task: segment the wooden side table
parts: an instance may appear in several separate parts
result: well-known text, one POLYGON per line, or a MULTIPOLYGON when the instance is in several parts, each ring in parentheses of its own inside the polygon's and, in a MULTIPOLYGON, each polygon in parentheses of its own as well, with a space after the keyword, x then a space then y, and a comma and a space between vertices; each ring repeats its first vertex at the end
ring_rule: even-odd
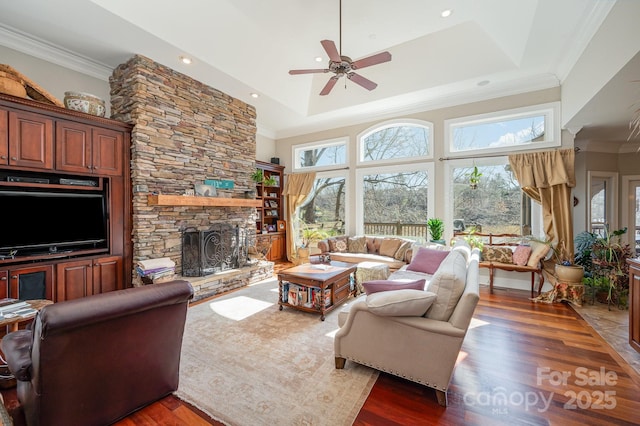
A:
MULTIPOLYGON (((0 350, 0 388, 5 389, 12 387, 16 385, 16 380, 10 372, 4 359, 4 355, 0 350)), ((7 332, 17 331, 20 323, 32 320, 36 314, 35 312, 25 316, 17 316, 9 318, 4 318, 0 319, 0 326, 6 327, 7 332)), ((40 299, 42 300, 28 300, 26 301, 29 307, 38 311, 45 306, 54 303, 50 300, 40 299)))
MULTIPOLYGON (((35 317, 35 312, 31 314, 26 316, 17 316, 9 318, 4 317, 0 319, 0 328, 5 326, 8 328, 8 332, 12 332, 18 330, 19 324, 23 322, 29 321, 35 317)), ((37 312, 45 306, 54 303, 50 300, 40 299, 38 300, 28 300, 26 301, 30 308, 35 309, 37 312)))

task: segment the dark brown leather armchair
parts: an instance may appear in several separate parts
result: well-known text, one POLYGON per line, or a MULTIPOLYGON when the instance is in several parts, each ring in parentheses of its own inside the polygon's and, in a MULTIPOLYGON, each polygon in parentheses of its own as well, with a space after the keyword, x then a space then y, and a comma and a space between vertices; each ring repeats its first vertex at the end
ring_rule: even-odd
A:
POLYGON ((191 284, 185 280, 126 289, 48 305, 38 313, 30 330, 22 330, 8 334, 2 340, 1 346, 10 370, 17 377, 17 394, 28 425, 105 425, 110 424, 155 401, 177 390, 181 349, 188 304, 193 295, 191 284))

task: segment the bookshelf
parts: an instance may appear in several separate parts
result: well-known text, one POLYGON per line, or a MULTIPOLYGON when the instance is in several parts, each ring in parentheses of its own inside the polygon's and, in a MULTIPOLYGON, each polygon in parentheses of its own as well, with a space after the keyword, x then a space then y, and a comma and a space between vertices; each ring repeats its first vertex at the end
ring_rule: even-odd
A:
POLYGON ((256 168, 262 170, 265 180, 261 183, 256 183, 256 199, 259 203, 259 207, 256 208, 256 231, 259 239, 269 239, 272 247, 267 255, 267 260, 280 260, 286 258, 286 232, 282 191, 284 183, 284 166, 258 161, 256 161, 256 168), (268 182, 271 177, 276 182, 268 182))

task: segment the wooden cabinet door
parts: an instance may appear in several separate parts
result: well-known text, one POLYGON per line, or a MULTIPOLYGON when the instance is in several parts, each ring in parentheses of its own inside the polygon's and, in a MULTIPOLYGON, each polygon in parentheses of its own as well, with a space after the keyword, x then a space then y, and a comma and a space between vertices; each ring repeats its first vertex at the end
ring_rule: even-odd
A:
POLYGON ((93 171, 97 174, 118 176, 122 175, 123 169, 123 148, 124 138, 122 132, 99 128, 94 128, 92 132, 92 157, 93 171))
POLYGON ((70 300, 81 298, 92 294, 92 286, 93 274, 92 272, 93 260, 81 260, 61 263, 57 264, 56 279, 56 295, 55 302, 70 300))
POLYGON ((96 294, 123 289, 122 257, 115 256, 95 259, 93 265, 93 294, 96 294))
POLYGON ((271 243, 272 241, 271 249, 269 255, 269 260, 275 261, 276 260, 280 260, 284 258, 285 254, 285 240, 284 236, 280 235, 271 235, 271 243))
POLYGON ((9 297, 22 300, 37 299, 45 299, 55 301, 53 297, 53 265, 39 265, 37 266, 32 266, 18 267, 9 269, 9 297))
POLYGON ((8 298, 9 296, 9 282, 8 277, 9 275, 8 270, 0 270, 0 298, 8 298))
POLYGON ((8 139, 8 112, 5 110, 0 110, 0 165, 8 165, 9 161, 9 157, 8 148, 9 144, 8 139))
POLYGON ((56 170, 80 173, 92 173, 91 134, 91 127, 83 124, 63 121, 56 121, 56 170))
POLYGON ((53 169, 53 120, 37 114, 9 111, 9 165, 28 168, 53 169))

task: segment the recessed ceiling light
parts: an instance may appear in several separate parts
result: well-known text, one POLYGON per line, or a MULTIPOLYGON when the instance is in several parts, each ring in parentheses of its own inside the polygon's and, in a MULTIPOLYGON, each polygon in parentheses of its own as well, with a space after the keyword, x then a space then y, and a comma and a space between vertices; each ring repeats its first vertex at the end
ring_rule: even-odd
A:
POLYGON ((452 14, 452 10, 450 9, 446 9, 441 12, 441 16, 444 18, 448 17, 452 14))
POLYGON ((323 58, 319 56, 317 57, 315 57, 315 61, 318 62, 322 62, 323 58))
POLYGON ((191 64, 192 62, 191 58, 183 56, 180 56, 179 59, 185 64, 191 64))
POLYGON ((259 96, 259 94, 255 93, 251 93, 250 96, 254 98, 258 98, 259 96))
POLYGON ((485 86, 491 83, 490 82, 489 80, 483 80, 477 83, 478 86, 485 86))

